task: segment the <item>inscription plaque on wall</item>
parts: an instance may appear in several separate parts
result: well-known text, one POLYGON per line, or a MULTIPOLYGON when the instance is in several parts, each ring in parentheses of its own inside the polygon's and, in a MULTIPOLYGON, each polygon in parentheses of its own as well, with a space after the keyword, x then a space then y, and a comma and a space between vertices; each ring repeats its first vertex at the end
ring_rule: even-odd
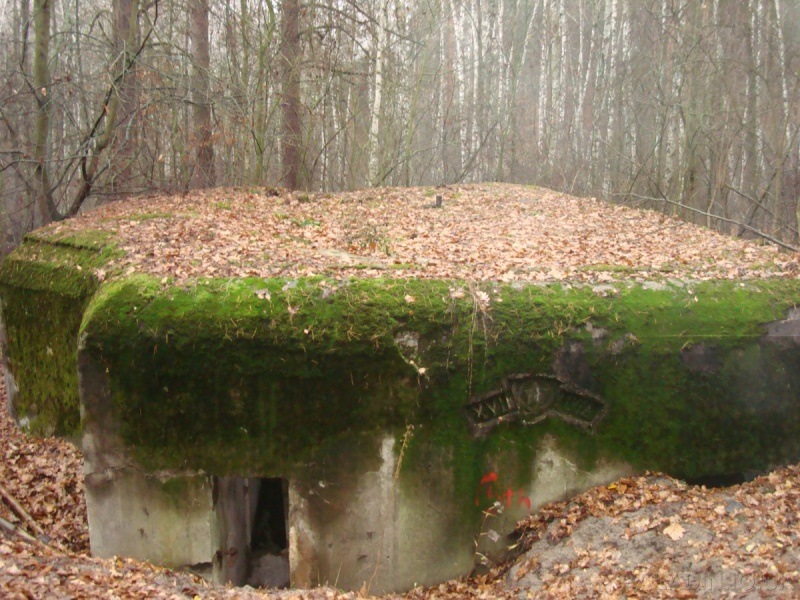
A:
POLYGON ((556 418, 585 430, 591 433, 607 412, 607 405, 599 396, 552 375, 540 374, 514 374, 505 378, 500 389, 473 397, 465 407, 467 415, 474 430, 479 434, 487 433, 498 425, 505 422, 518 421, 526 425, 533 425, 549 418, 556 418))

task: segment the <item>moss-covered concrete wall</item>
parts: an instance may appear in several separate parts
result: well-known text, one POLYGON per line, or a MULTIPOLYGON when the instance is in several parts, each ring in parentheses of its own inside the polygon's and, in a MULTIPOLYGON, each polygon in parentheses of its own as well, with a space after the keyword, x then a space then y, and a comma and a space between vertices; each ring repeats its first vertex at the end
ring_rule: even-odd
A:
MULTIPOLYGON (((686 477, 761 469, 796 450, 789 441, 780 452, 763 439, 778 431, 789 440, 797 427, 793 414, 797 355, 794 341, 777 344, 767 325, 785 319, 800 296, 797 280, 673 282, 602 286, 469 284, 456 281, 414 280, 202 280, 182 286, 143 275, 105 277, 102 266, 116 253, 107 234, 85 232, 68 236, 32 236, 4 262, 0 274, 6 369, 12 380, 12 404, 19 420, 38 433, 76 434, 80 423, 76 360, 79 328, 84 352, 106 365, 122 438, 146 466, 164 469, 186 464, 216 472, 285 472, 288 464, 318 451, 322 442, 361 431, 403 429, 410 424, 425 424, 426 434, 468 451, 492 439, 494 424, 475 428, 467 404, 509 386, 510 375, 533 374, 555 377, 556 384, 576 387, 605 402, 602 425, 590 436, 554 417, 533 428, 521 426, 522 417, 498 428, 500 436, 519 429, 524 437, 559 428, 590 456, 600 444, 643 467, 664 469, 686 477)), ((561 413, 587 409, 562 394, 561 413)))
MULTIPOLYGON (((335 284, 319 279, 293 281, 273 280, 200 281, 189 287, 174 287, 141 275, 106 284, 92 300, 82 324, 82 351, 105 366, 121 438, 141 463, 154 470, 189 466, 216 473, 284 474, 340 438, 376 430, 401 431, 409 424, 421 424, 425 432, 459 456, 457 462, 480 471, 476 459, 488 444, 525 442, 551 431, 572 439, 589 460, 602 447, 641 467, 663 469, 685 478, 761 469, 794 453, 800 425, 796 396, 800 352, 767 336, 767 324, 784 319, 800 294, 797 281, 733 282, 620 286, 616 289, 554 286, 470 286, 456 281, 358 280, 335 284), (526 419, 500 419, 495 429, 475 428, 466 404, 503 386, 511 375, 540 373, 603 402, 603 421, 588 434, 555 415, 534 428, 519 424, 526 419), (774 443, 777 431, 786 442, 774 443)), ((582 410, 579 391, 573 410, 565 399, 560 414, 582 410)))
POLYGON ((80 419, 76 357, 78 332, 85 308, 103 276, 102 267, 114 253, 105 234, 89 232, 85 234, 48 238, 29 234, 21 246, 4 260, 0 272, 0 303, 3 327, 2 350, 11 404, 19 422, 35 434, 73 436, 79 432, 80 419))

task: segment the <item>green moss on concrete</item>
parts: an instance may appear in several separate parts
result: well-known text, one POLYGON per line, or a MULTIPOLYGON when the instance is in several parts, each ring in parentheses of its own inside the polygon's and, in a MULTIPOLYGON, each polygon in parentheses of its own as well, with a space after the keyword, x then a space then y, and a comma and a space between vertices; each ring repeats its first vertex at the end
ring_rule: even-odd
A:
POLYGON ((51 238, 28 235, 22 245, 5 259, 0 270, 0 295, 5 333, 4 359, 19 391, 12 399, 13 408, 21 422, 36 434, 75 435, 79 429, 80 417, 77 381, 77 334, 87 302, 99 285, 96 272, 116 253, 106 234, 88 232, 51 238))
POLYGON ((354 282, 330 293, 318 281, 292 282, 255 280, 199 283, 191 288, 162 288, 154 279, 138 278, 109 284, 95 298, 85 320, 86 347, 109 364, 123 419, 125 440, 159 461, 172 453, 200 461, 203 466, 229 470, 253 463, 265 470, 309 454, 322 440, 335 434, 382 429, 411 419, 418 403, 418 372, 400 358, 392 335, 401 325, 420 331, 449 325, 453 316, 434 308, 448 288, 441 283, 420 293, 413 304, 406 302, 407 283, 382 283, 384 294, 372 294, 368 282, 354 282), (219 446, 232 449, 219 457, 219 446))
POLYGON ((669 472, 689 479, 699 479, 713 475, 731 475, 755 473, 800 457, 800 416, 794 392, 800 385, 800 360, 768 344, 757 344, 744 349, 734 349, 722 354, 722 365, 718 373, 688 373, 678 356, 665 356, 648 367, 631 356, 623 358, 603 374, 600 386, 606 396, 615 400, 607 421, 594 438, 596 443, 617 453, 639 467, 669 472), (749 369, 750 353, 758 357, 749 369))
POLYGON ((729 281, 695 283, 676 289, 651 291, 636 287, 625 288, 609 304, 605 322, 620 322, 625 324, 625 330, 634 333, 645 347, 664 351, 678 349, 702 341, 709 341, 719 346, 728 347, 741 344, 743 340, 756 338, 763 334, 763 324, 785 318, 787 311, 799 301, 798 292, 800 286, 796 280, 773 280, 742 283, 729 281))
MULTIPOLYGON (((184 287, 165 286, 153 277, 138 276, 105 284, 88 308, 83 326, 87 350, 108 366, 124 437, 144 463, 154 468, 194 466, 213 472, 285 473, 288 465, 311 456, 324 440, 369 431, 401 429, 408 423, 426 423, 457 464, 467 465, 460 487, 473 487, 482 445, 469 433, 462 409, 471 396, 499 388, 504 377, 516 373, 552 371, 556 353, 568 339, 583 341, 590 371, 579 384, 589 386, 611 403, 611 418, 597 437, 637 464, 684 465, 686 473, 707 467, 663 460, 667 450, 687 443, 680 422, 705 393, 697 377, 680 363, 680 349, 702 340, 730 353, 763 335, 763 324, 782 318, 800 296, 800 283, 788 281, 746 283, 710 282, 653 290, 624 285, 612 296, 604 297, 589 287, 483 285, 480 290, 492 299, 487 307, 460 282, 405 280, 354 280, 333 286, 322 280, 203 280, 184 287), (397 337, 413 331, 419 343, 416 354, 396 342, 397 337), (585 325, 608 330, 602 344, 594 345, 585 325), (611 349, 614 340, 633 333, 637 346, 611 349), (680 407, 675 404, 675 390, 685 391, 680 407), (648 376, 654 364, 659 377, 648 376), (451 290, 462 287, 463 296, 451 290)), ((586 443, 576 436, 575 447, 597 455, 596 442, 586 443)))
MULTIPOLYGON (((109 231, 95 230, 62 231, 56 230, 40 230, 26 235, 23 241, 41 244, 41 249, 49 247, 64 248, 80 250, 88 250, 101 256, 111 256, 119 253, 114 244, 115 235, 109 231)), ((91 262, 97 262, 97 257, 91 254, 83 259, 91 262)), ((22 244, 21 248, 31 249, 31 245, 22 244)))
MULTIPOLYGON (((74 433, 78 426, 75 348, 80 319, 87 352, 107 366, 124 438, 149 467, 201 467, 213 472, 284 472, 287 464, 312 456, 326 441, 377 430, 402 430, 409 423, 425 424, 428 437, 447 449, 455 465, 464 465, 456 487, 471 488, 492 443, 529 448, 533 436, 554 428, 590 463, 604 445, 635 464, 692 474, 723 467, 698 457, 725 446, 718 454, 747 469, 758 461, 747 461, 730 440, 713 442, 694 417, 699 414, 721 428, 734 429, 748 411, 723 406, 733 387, 750 385, 735 376, 745 363, 755 365, 751 374, 791 361, 759 343, 766 323, 781 319, 800 297, 798 281, 714 282, 651 285, 617 284, 613 287, 470 284, 454 281, 373 279, 332 282, 317 278, 294 280, 201 280, 180 287, 145 275, 110 278, 100 286, 98 272, 115 253, 112 239, 105 232, 60 233, 47 231, 33 235, 3 263, 0 278, 10 369, 21 389, 14 406, 37 432, 74 433), (611 411, 595 438, 560 423, 520 429, 513 441, 505 432, 476 441, 462 409, 472 396, 500 388, 505 377, 517 373, 552 373, 558 361, 570 361, 562 355, 567 342, 581 342, 585 371, 569 373, 572 381, 607 399, 611 411), (681 361, 680 351, 702 341, 722 355, 722 373, 711 377, 691 372, 681 361)), ((764 431, 744 428, 738 434, 758 446, 764 431)), ((751 402, 778 392, 771 383, 751 402)), ((780 385, 796 385, 788 373, 780 385)))

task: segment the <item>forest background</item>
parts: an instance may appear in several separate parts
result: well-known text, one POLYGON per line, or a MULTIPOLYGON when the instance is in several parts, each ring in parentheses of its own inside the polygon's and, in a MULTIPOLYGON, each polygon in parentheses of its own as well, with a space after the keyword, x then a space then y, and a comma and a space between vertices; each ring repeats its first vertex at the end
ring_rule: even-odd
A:
POLYGON ((659 210, 738 236, 761 237, 797 248, 800 217, 800 0, 112 0, 0 0, 0 241, 6 253, 31 229, 102 202, 147 193, 180 193, 196 187, 279 185, 295 189, 334 191, 373 186, 429 186, 478 181, 529 183, 659 210))

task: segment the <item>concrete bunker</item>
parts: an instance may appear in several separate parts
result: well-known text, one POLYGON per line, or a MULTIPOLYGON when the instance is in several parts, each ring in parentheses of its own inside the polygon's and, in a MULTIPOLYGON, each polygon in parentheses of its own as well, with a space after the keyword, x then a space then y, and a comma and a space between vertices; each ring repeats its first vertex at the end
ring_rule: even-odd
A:
POLYGON ((479 556, 503 557, 514 522, 539 506, 634 471, 661 470, 686 479, 737 477, 800 458, 800 310, 800 283, 795 277, 745 281, 650 281, 507 283, 412 278, 202 277, 187 281, 136 271, 104 272, 115 249, 107 237, 84 234, 32 235, 0 268, 4 358, 12 404, 19 421, 38 433, 56 433, 80 439, 85 454, 86 490, 92 551, 99 556, 126 555, 173 567, 190 566, 218 581, 304 587, 323 584, 378 593, 440 582, 470 572, 479 556), (486 519, 487 508, 502 507, 486 519))
MULTIPOLYGON (((266 282, 212 283, 190 290, 143 286, 137 280, 109 287, 92 302, 79 339, 78 364, 87 468, 86 484, 93 552, 102 555, 125 553, 172 565, 205 563, 214 557, 210 575, 217 581, 247 582, 257 567, 259 507, 284 507, 287 548, 265 554, 263 582, 277 585, 289 580, 294 587, 327 584, 379 593, 439 582, 471 571, 477 559, 498 560, 509 550, 505 536, 521 518, 539 506, 643 468, 663 470, 685 478, 737 476, 800 457, 800 344, 795 332, 798 312, 774 303, 777 293, 716 282, 653 291, 630 285, 609 302, 592 289, 504 288, 489 331, 474 336, 472 308, 440 300, 448 288, 437 282, 353 282, 330 298, 313 282, 270 282, 272 303, 258 297, 266 282), (199 550, 191 556, 175 556, 174 538, 146 528, 144 539, 131 524, 115 533, 108 523, 121 523, 144 502, 151 516, 167 512, 195 537, 178 545, 199 550), (529 305, 543 324, 579 309, 567 334, 549 343, 517 327, 520 314, 529 305), (233 305, 242 310, 237 333, 208 318, 233 305), (411 319, 404 297, 409 293, 442 309, 411 319), (328 326, 356 333, 348 344, 319 337, 315 343, 303 332, 317 328, 338 339, 328 326), (379 344, 353 329, 365 320, 373 332, 384 317, 388 327, 379 344), (740 308, 719 312, 718 305, 744 306, 756 301, 762 321, 748 319, 740 308), (198 368, 197 349, 211 345, 215 353, 198 368), (292 314, 263 312, 278 305, 297 307, 292 314), (254 491, 266 480, 270 482, 266 496, 254 491), (542 303, 557 311, 542 319, 542 303), (484 511, 499 506, 503 510, 487 519, 484 511), (353 310, 344 320, 337 308, 353 310)), ((785 282, 786 303, 800 296, 797 282, 785 282)))

